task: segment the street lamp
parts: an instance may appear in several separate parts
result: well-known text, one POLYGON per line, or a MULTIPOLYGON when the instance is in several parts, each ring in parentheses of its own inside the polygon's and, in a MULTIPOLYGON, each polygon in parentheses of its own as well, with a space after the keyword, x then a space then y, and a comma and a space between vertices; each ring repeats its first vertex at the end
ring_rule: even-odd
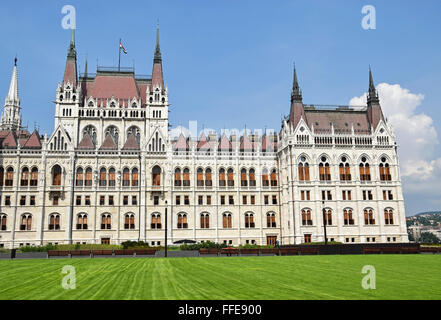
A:
POLYGON ((326 228, 327 222, 326 216, 325 203, 326 202, 322 201, 323 209, 323 219, 324 231, 325 245, 327 245, 327 232, 326 228))

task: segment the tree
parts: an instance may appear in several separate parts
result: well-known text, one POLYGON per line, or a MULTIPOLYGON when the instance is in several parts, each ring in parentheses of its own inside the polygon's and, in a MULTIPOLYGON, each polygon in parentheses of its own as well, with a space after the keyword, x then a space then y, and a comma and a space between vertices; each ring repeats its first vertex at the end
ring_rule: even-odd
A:
POLYGON ((435 235, 432 233, 428 232, 424 232, 422 233, 421 234, 421 238, 420 236, 419 242, 424 243, 432 243, 437 244, 441 242, 439 238, 435 235))

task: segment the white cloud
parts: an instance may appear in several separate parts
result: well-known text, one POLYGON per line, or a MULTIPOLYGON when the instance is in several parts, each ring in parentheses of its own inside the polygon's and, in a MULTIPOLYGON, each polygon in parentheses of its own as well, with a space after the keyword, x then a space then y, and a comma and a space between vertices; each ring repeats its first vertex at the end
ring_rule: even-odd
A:
MULTIPOLYGON (((424 95, 411 93, 410 90, 403 88, 398 84, 380 83, 377 87, 381 105, 385 116, 394 129, 399 147, 398 151, 400 156, 401 172, 405 192, 410 192, 414 194, 422 194, 433 197, 429 201, 441 198, 441 158, 437 159, 434 155, 435 149, 439 143, 437 133, 432 118, 420 111, 419 108, 424 99, 424 95)), ((350 100, 350 105, 366 105, 367 95, 366 93, 359 97, 355 97, 350 100)))

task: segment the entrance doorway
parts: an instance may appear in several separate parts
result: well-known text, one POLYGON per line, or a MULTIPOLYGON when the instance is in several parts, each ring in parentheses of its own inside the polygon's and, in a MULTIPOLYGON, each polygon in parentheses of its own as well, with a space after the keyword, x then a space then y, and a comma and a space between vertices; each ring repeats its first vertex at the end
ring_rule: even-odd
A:
POLYGON ((110 244, 110 238, 101 238, 101 244, 110 244))
POLYGON ((277 238, 277 236, 267 236, 267 245, 271 246, 275 246, 277 238))

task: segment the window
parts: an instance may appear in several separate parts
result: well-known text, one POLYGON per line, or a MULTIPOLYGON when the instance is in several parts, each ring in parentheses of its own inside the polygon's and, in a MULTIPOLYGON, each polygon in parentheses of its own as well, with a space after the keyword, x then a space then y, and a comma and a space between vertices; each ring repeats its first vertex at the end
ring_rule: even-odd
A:
POLYGON ((225 196, 223 195, 221 195, 220 198, 221 205, 225 205, 225 196))
POLYGON ((137 205, 137 196, 132 196, 132 205, 137 205))
POLYGON ((79 206, 81 205, 81 196, 77 196, 76 199, 76 205, 79 206))
POLYGON ((223 219, 223 228, 225 229, 232 228, 232 215, 229 213, 225 213, 222 215, 223 219))
POLYGON ((330 225, 331 227, 332 223, 332 211, 329 209, 325 210, 325 220, 324 220, 326 225, 330 225))
POLYGON ((124 229, 128 230, 131 229, 135 229, 135 215, 133 214, 126 214, 125 216, 124 225, 124 229))
POLYGON ((262 186, 266 187, 269 186, 269 182, 268 171, 265 167, 262 172, 262 186))
POLYGON ((381 161, 381 162, 379 166, 380 180, 383 181, 391 181, 391 176, 390 167, 385 156, 380 159, 381 161))
POLYGON ((161 229, 162 225, 161 224, 161 216, 158 212, 158 214, 152 214, 151 230, 152 229, 161 229))
POLYGON ((219 171, 219 186, 221 187, 225 187, 226 185, 225 173, 225 169, 221 168, 219 171))
POLYGON ((90 201, 90 197, 91 196, 87 195, 85 197, 85 205, 90 206, 91 202, 90 201))
POLYGON ((0 167, 0 186, 3 186, 4 184, 4 168, 2 167, 0 167))
POLYGON ((61 180, 62 170, 60 166, 59 165, 55 165, 52 169, 52 185, 55 186, 60 186, 61 184, 61 180))
POLYGON ((344 209, 344 225, 354 225, 354 223, 352 209, 344 209))
POLYGON ((0 230, 3 231, 7 230, 7 216, 5 214, 1 214, 0 217, 0 230))
POLYGON ((208 229, 209 227, 209 214, 201 214, 200 217, 200 224, 202 229, 208 229))
POLYGON ((268 195, 264 195, 264 204, 267 205, 269 204, 269 196, 268 195))
POLYGON ((53 205, 56 206, 59 204, 59 197, 58 195, 54 195, 53 198, 53 205))
POLYGON ((20 201, 20 206, 25 206, 26 204, 26 196, 21 196, 20 201))
POLYGON ((59 230, 60 228, 60 215, 58 214, 52 214, 50 215, 49 216, 49 222, 48 229, 51 230, 59 230))
POLYGON ((100 205, 103 206, 105 205, 105 197, 106 196, 102 195, 100 197, 100 205))
POLYGON ((87 168, 85 174, 85 186, 90 186, 88 187, 92 186, 92 170, 91 168, 87 168))
POLYGON ((189 187, 190 185, 190 172, 188 168, 185 168, 183 172, 183 186, 185 187, 189 187))
POLYGON ((364 215, 365 225, 373 225, 375 224, 375 220, 373 214, 373 210, 371 209, 365 209, 364 211, 364 215))
POLYGON ((76 172, 76 186, 83 186, 83 170, 82 168, 78 168, 76 172))
POLYGON ((202 168, 198 168, 197 171, 197 186, 200 187, 204 186, 203 174, 203 170, 202 168))
POLYGON ((185 214, 178 214, 178 223, 177 228, 180 229, 187 229, 188 227, 187 219, 187 215, 185 214))
POLYGON ((229 187, 233 187, 234 185, 234 172, 232 168, 229 168, 227 172, 227 176, 228 184, 229 187))
POLYGON ((205 171, 205 184, 207 187, 211 187, 212 185, 212 172, 210 168, 207 168, 205 171))
POLYGON ((276 224, 275 215, 274 213, 267 213, 267 228, 276 228, 276 224))
POLYGON ((248 185, 247 172, 247 171, 244 167, 241 171, 241 186, 243 187, 248 185))
POLYGON ((386 209, 384 210, 385 220, 385 224, 388 225, 392 225, 394 223, 393 218, 393 211, 390 209, 386 209))
POLYGON ((363 181, 371 181, 371 179, 369 163, 367 163, 367 161, 366 157, 362 157, 361 161, 362 161, 359 166, 360 176, 360 180, 363 181))
POLYGON ((7 170, 6 175, 5 186, 12 186, 13 184, 13 179, 14 171, 12 167, 9 167, 7 170))
POLYGON ((305 156, 302 156, 300 159, 300 164, 299 162, 298 169, 299 181, 310 181, 309 166, 309 165, 305 156))
POLYGON ((88 219, 87 214, 78 214, 77 219, 77 230, 87 230, 88 228, 88 219))
POLYGON ((109 214, 104 214, 102 215, 101 216, 101 228, 102 230, 111 229, 111 215, 109 214))
POLYGON ((113 196, 109 196, 108 201, 109 206, 113 206, 114 204, 114 197, 113 196))
POLYGON ((190 205, 189 198, 188 194, 187 196, 186 194, 184 197, 184 204, 186 205, 190 205))
POLYGON ((207 196, 206 199, 206 203, 207 205, 211 205, 211 196, 207 196))
POLYGON ((234 205, 234 197, 230 195, 229 198, 229 205, 234 205))
POLYGON ((373 200, 373 195, 371 190, 363 190, 362 195, 363 193, 363 200, 373 200))
POLYGON ((304 237, 304 242, 306 243, 310 243, 311 241, 311 234, 305 234, 304 237))
POLYGON ((133 168, 132 171, 131 175, 132 180, 131 185, 136 187, 137 186, 139 185, 139 177, 138 170, 137 168, 133 168))
POLYGON ((128 168, 124 168, 123 171, 123 186, 126 187, 130 186, 130 170, 128 168))
POLYGON ((251 212, 251 214, 246 213, 245 216, 245 228, 254 228, 255 226, 254 220, 254 216, 251 212))
POLYGON ((308 209, 303 209, 301 213, 302 215, 302 225, 304 226, 308 225, 312 225, 311 211, 308 209))
POLYGON ((249 184, 251 187, 255 187, 256 185, 255 171, 253 168, 249 170, 249 184))
POLYGON ((274 195, 272 197, 272 203, 273 205, 277 205, 277 197, 278 196, 274 195))
POLYGON ((125 195, 123 197, 123 205, 128 205, 128 197, 129 196, 125 195))
POLYGON ((181 174, 181 170, 180 168, 176 168, 175 170, 174 179, 174 185, 176 186, 180 186, 182 185, 181 174))
POLYGON ((111 187, 115 187, 115 170, 114 168, 110 168, 109 171, 109 186, 111 187))
POLYGON ((154 196, 154 205, 159 205, 159 196, 154 196))
POLYGON ((154 166, 152 170, 152 185, 155 186, 160 186, 161 184, 161 170, 159 166, 154 166))
POLYGON ((244 206, 245 205, 247 204, 247 196, 245 195, 243 195, 242 199, 244 200, 242 202, 244 206))
POLYGON ((342 193, 342 200, 346 201, 347 200, 351 200, 351 190, 343 190, 342 193))
POLYGON ((271 182, 271 186, 277 186, 277 176, 276 171, 274 168, 271 172, 270 177, 271 182))
POLYGON ((330 166, 328 161, 326 157, 322 155, 321 160, 321 161, 319 165, 319 177, 320 181, 331 181, 330 166))
POLYGON ((11 204, 11 197, 9 196, 5 196, 5 206, 10 206, 11 204))
POLYGON ((200 195, 198 197, 198 205, 203 205, 203 197, 204 196, 200 195))
POLYGON ((322 200, 332 200, 332 194, 330 190, 322 190, 322 200))
POLYGON ((32 215, 30 214, 23 214, 21 217, 21 219, 20 230, 25 231, 30 231, 32 227, 32 215))
POLYGON ((176 198, 176 205, 180 205, 180 196, 177 195, 176 198))
POLYGON ((38 168, 34 167, 31 172, 31 175, 30 186, 37 186, 38 184, 38 168))
POLYGON ((29 169, 26 167, 25 166, 22 170, 20 185, 21 186, 28 186, 29 180, 29 169))
POLYGON ((30 196, 30 204, 31 206, 35 206, 36 202, 35 200, 35 196, 30 196))
POLYGON ((99 181, 99 186, 103 187, 106 186, 107 182, 107 172, 105 168, 101 168, 100 170, 99 181))
POLYGON ((340 181, 351 181, 351 179, 350 166, 346 157, 344 155, 341 159, 341 164, 340 162, 339 169, 340 181))
POLYGON ((250 203, 251 205, 255 205, 255 197, 256 196, 252 195, 250 197, 250 203))

